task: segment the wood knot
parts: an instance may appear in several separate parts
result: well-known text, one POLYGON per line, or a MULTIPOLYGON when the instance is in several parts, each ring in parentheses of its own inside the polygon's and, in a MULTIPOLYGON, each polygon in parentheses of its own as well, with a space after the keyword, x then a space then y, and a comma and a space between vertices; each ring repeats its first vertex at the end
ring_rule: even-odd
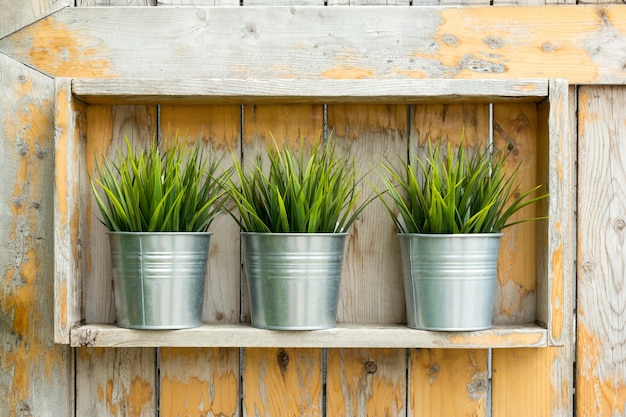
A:
POLYGON ((364 369, 367 374, 372 374, 376 373, 377 369, 377 365, 376 362, 372 361, 366 361, 364 365, 364 369))
POLYGON ((614 226, 615 230, 619 232, 623 231, 626 227, 626 221, 623 219, 617 219, 614 224, 614 226))
POLYGON ((289 357, 287 353, 284 349, 283 350, 282 348, 278 350, 277 357, 277 362, 282 373, 286 372, 287 367, 289 362, 289 357))

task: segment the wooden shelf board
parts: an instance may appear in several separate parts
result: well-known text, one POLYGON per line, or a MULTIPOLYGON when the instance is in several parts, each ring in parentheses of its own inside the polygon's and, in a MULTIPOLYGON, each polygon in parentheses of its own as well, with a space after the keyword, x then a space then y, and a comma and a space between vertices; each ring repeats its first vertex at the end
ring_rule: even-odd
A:
POLYGON ((491 329, 471 332, 435 332, 411 329, 403 325, 339 325, 333 329, 306 331, 274 331, 254 328, 247 324, 206 324, 196 328, 179 330, 134 330, 121 328, 108 324, 90 324, 74 328, 71 332, 71 345, 75 347, 83 346, 110 347, 250 347, 369 348, 502 348, 543 347, 547 346, 547 330, 535 324, 508 326, 495 326, 491 329))
POLYGON ((390 104, 436 102, 495 102, 504 100, 537 101, 548 96, 548 81, 532 79, 504 80, 426 79, 363 79, 345 80, 323 79, 277 79, 271 80, 239 79, 97 79, 72 79, 72 94, 83 101, 93 104, 220 104, 323 103, 381 103, 390 104))

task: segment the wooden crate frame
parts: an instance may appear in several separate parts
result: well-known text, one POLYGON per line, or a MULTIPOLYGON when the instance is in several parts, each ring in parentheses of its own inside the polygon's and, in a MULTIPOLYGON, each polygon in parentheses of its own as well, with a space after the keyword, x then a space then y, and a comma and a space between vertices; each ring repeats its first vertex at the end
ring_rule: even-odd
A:
POLYGON ((55 342, 76 346, 118 347, 122 346, 281 347, 499 348, 562 346, 566 343, 572 303, 573 260, 563 246, 572 233, 574 213, 573 186, 570 174, 573 170, 573 143, 570 137, 568 117, 568 82, 559 79, 543 80, 405 80, 291 80, 190 79, 186 80, 57 78, 55 112, 56 133, 55 180, 55 342), (85 268, 80 238, 85 234, 80 222, 81 196, 87 185, 80 182, 83 153, 81 147, 84 140, 85 107, 95 104, 128 105, 165 104, 187 105, 339 103, 382 103, 386 104, 441 103, 484 103, 509 101, 536 102, 542 127, 538 132, 542 167, 550 195, 545 209, 549 217, 538 236, 536 323, 499 326, 480 332, 432 332, 409 329, 404 324, 388 325, 371 324, 355 325, 340 324, 334 329, 311 332, 281 332, 256 329, 247 324, 207 324, 195 329, 168 331, 140 331, 119 328, 110 324, 85 323, 82 314, 82 272, 85 268))

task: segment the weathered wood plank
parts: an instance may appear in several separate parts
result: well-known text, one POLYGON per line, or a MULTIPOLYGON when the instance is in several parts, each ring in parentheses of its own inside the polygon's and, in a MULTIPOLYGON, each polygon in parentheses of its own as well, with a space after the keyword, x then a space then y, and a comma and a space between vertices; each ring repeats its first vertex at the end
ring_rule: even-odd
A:
POLYGON ((421 348, 484 348, 543 347, 547 346, 547 331, 535 325, 495 326, 489 330, 470 332, 432 332, 409 329, 403 325, 339 325, 333 329, 310 331, 272 331, 253 328, 246 324, 234 324, 204 325, 197 328, 172 331, 139 331, 119 328, 112 325, 90 324, 74 329, 71 336, 71 346, 129 347, 150 346, 175 347, 314 347, 345 348, 354 347, 379 348, 404 348, 408 347, 421 348))
POLYGON ((466 349, 456 350, 434 349, 412 349, 409 355, 409 390, 408 415, 412 417, 453 416, 471 416, 480 417, 486 415, 488 406, 487 402, 488 384, 488 350, 474 350, 466 349))
POLYGON ((107 6, 156 6, 156 0, 76 0, 76 6, 79 7, 107 6))
POLYGON ((82 243, 85 250, 81 257, 81 265, 83 285, 83 312, 86 323, 113 323, 116 317, 110 261, 109 245, 105 227, 99 220, 100 213, 93 195, 88 185, 88 175, 94 175, 96 159, 100 164, 105 156, 112 158, 118 150, 124 151, 126 137, 128 137, 132 145, 139 148, 150 146, 151 141, 156 140, 156 106, 89 106, 86 110, 87 119, 84 156, 81 162, 81 169, 77 174, 79 179, 81 199, 80 223, 82 243))
MULTIPOLYGON (((536 290, 537 270, 536 266, 537 250, 547 250, 536 246, 536 231, 538 226, 532 222, 526 222, 503 230, 504 235, 501 240, 498 263, 498 277, 495 296, 494 322, 503 324, 512 323, 533 323, 536 319, 536 290)), ((533 103, 525 104, 510 104, 501 103, 494 105, 494 114, 493 141, 495 148, 507 155, 507 172, 511 173, 519 167, 517 181, 519 185, 518 192, 525 191, 537 185, 538 179, 537 131, 538 121, 537 105, 533 103)), ((511 221, 538 217, 538 205, 532 205, 515 214, 511 221)), ((540 193, 545 193, 547 188, 545 183, 540 193)), ((546 227, 545 221, 541 226, 546 227)))
POLYGON ((80 78, 72 80, 72 93, 84 101, 97 104, 213 104, 322 103, 408 103, 437 101, 442 102, 496 102, 504 100, 535 101, 548 96, 548 81, 535 79, 513 80, 418 80, 395 79, 375 80, 294 80, 190 79, 157 80, 153 79, 115 79, 80 78))
POLYGON ((16 62, 0 53, 0 180, 3 190, 0 194, 0 266, 0 416, 35 415, 72 416, 73 382, 71 377, 72 351, 66 346, 55 345, 54 322, 54 232, 53 228, 54 124, 55 85, 53 79, 16 62))
MULTIPOLYGON (((178 136, 178 140, 201 141, 207 155, 221 160, 220 165, 225 169, 232 165, 232 155, 241 155, 241 106, 160 106, 160 137, 166 142, 178 136)), ((237 323, 240 317, 241 271, 239 228, 227 212, 218 215, 209 229, 213 234, 211 238, 207 279, 203 313, 203 321, 209 323, 237 323)))
MULTIPOLYGON (((338 310, 338 321, 342 323, 406 323, 401 262, 399 258, 399 243, 394 224, 382 202, 377 199, 366 208, 352 226, 346 247, 338 310)), ((354 158, 359 176, 365 176, 360 188, 360 203, 373 196, 372 185, 382 187, 377 165, 385 159, 395 162, 406 155, 408 143, 407 130, 407 106, 361 105, 329 105, 327 109, 328 120, 327 124, 332 140, 342 152, 354 158)))
POLYGON ((89 348, 84 348, 76 350, 76 416, 118 417, 122 416, 143 417, 153 417, 157 414, 156 369, 156 349, 152 348, 115 349, 89 348))
POLYGON ((239 0, 157 0, 157 6, 239 6, 240 2, 239 0))
POLYGON ((622 415, 626 409, 626 353, 624 312, 626 308, 626 292, 622 289, 626 270, 625 241, 626 225, 626 135, 625 131, 626 91, 623 87, 581 87, 579 91, 578 193, 578 225, 577 346, 577 415, 622 415))
POLYGON ((326 390, 326 416, 333 417, 372 416, 386 416, 401 417, 406 415, 406 351, 402 349, 329 349, 327 357, 326 390))
POLYGON ((295 7, 145 8, 66 8, 0 41, 0 51, 54 76, 128 77, 170 78, 184 73, 187 77, 260 79, 295 78, 355 79, 364 78, 503 78, 564 77, 571 83, 624 83, 626 79, 625 63, 626 10, 620 6, 475 7, 380 7, 372 6, 332 7, 295 7), (147 42, 146 37, 159 32, 159 42, 147 42))
POLYGON ((210 349, 190 348, 165 348, 161 350, 160 375, 160 415, 166 416, 204 417, 209 416, 236 417, 240 415, 239 398, 239 361, 239 348, 214 348, 210 349))
POLYGON ((323 416, 322 403, 322 349, 300 349, 278 348, 266 349, 248 348, 244 350, 243 376, 243 417, 250 417, 262 416, 269 417, 289 416, 318 417, 323 416))
POLYGON ((17 2, 10 0, 0 0, 0 39, 56 11, 73 4, 72 0, 26 0, 17 2))

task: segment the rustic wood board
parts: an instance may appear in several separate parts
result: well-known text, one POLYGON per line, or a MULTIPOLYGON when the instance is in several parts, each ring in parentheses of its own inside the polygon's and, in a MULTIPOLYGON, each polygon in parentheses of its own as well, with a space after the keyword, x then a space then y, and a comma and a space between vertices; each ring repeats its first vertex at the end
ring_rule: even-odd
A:
MULTIPOLYGON (((366 208, 352 226, 345 251, 338 312, 338 323, 405 323, 404 295, 401 263, 399 257, 399 243, 394 224, 382 202, 377 199, 366 208)), ((363 176, 360 192, 360 202, 368 201, 374 194, 373 187, 381 188, 379 164, 387 159, 395 163, 406 155, 408 143, 407 132, 407 106, 361 105, 329 105, 327 110, 329 137, 344 153, 354 159, 359 176, 363 176)))
POLYGON ((488 395, 488 350, 475 350, 465 349, 455 350, 433 349, 411 349, 409 355, 409 385, 408 415, 414 417, 447 416, 486 416, 488 407, 487 399, 488 395))
POLYGON ((155 416, 157 411, 156 372, 156 349, 150 348, 114 349, 90 348, 81 348, 76 351, 76 393, 75 403, 77 416, 87 416, 112 417, 125 416, 142 417, 155 416))
POLYGON ((578 274, 577 297, 577 415, 617 415, 625 413, 626 395, 626 370, 624 366, 624 346, 625 324, 623 313, 626 306, 626 294, 623 290, 623 282, 626 275, 625 237, 626 229, 626 194, 624 186, 626 182, 626 137, 624 131, 624 111, 626 107, 626 94, 623 88, 606 86, 602 87, 583 87, 579 89, 578 198, 578 253, 577 262, 578 274))
POLYGON ((0 54, 0 179, 4 189, 0 196, 0 239, 2 246, 0 253, 1 274, 0 287, 0 406, 0 416, 47 414, 68 417, 72 412, 71 400, 74 387, 71 372, 73 362, 72 351, 65 346, 55 345, 54 322, 54 233, 53 226, 54 120, 55 85, 52 79, 0 54))
POLYGON ((406 350, 402 349, 328 349, 327 358, 326 387, 326 415, 330 417, 373 416, 390 416, 399 417, 406 416, 406 389, 407 385, 406 376, 406 350))
POLYGON ((626 82, 625 59, 626 10, 621 6, 605 6, 479 7, 388 7, 366 6, 340 7, 227 7, 165 8, 161 7, 115 8, 66 8, 0 40, 0 51, 53 76, 132 77, 169 78, 181 73, 191 77, 264 79, 287 78, 326 78, 330 79, 387 78, 551 78, 564 77, 571 83, 622 83, 626 82), (159 42, 146 42, 146 37, 159 32, 159 42))
POLYGON ((323 416, 322 392, 323 388, 322 371, 322 349, 301 349, 279 348, 262 349, 256 348, 246 348, 243 354, 243 399, 242 404, 244 417, 252 417, 261 416, 270 417, 291 416, 316 417, 323 416))
POLYGON ((239 348, 213 348, 209 349, 195 348, 162 348, 160 358, 160 413, 164 416, 204 417, 209 416, 236 417, 240 416, 239 394, 240 390, 239 378, 240 362, 239 348))
POLYGON ((70 6, 73 2, 69 0, 27 0, 16 2, 9 0, 2 0, 0 3, 0 9, 2 12, 0 15, 0 39, 64 7, 70 6))

